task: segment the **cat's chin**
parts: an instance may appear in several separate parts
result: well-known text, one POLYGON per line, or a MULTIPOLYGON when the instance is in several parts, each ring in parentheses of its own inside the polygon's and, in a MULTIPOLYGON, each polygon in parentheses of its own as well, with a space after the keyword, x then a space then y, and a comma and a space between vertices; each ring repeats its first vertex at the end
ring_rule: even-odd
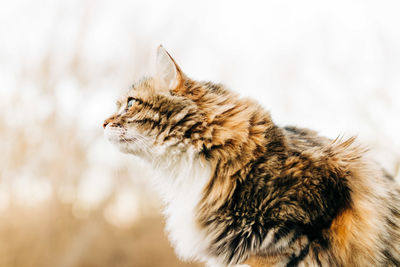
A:
POLYGON ((134 142, 130 142, 115 140, 112 141, 110 140, 120 151, 127 154, 131 154, 139 156, 143 153, 142 149, 136 144, 134 142))

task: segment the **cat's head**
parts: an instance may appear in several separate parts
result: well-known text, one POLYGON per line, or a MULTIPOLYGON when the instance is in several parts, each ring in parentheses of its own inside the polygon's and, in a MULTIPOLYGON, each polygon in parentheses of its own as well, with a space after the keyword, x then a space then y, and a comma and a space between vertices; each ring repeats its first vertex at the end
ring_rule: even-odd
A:
POLYGON ((134 84, 130 90, 120 97, 117 103, 117 112, 105 121, 103 125, 106 138, 118 147, 121 151, 149 158, 154 158, 167 155, 183 153, 189 150, 201 150, 200 137, 198 133, 205 127, 207 117, 205 108, 200 106, 196 101, 203 89, 203 85, 187 78, 166 50, 161 45, 157 51, 156 73, 153 77, 145 78, 134 84))
POLYGON ((161 159, 168 160, 178 158, 182 155, 197 156, 215 165, 219 163, 232 165, 233 172, 240 169, 242 165, 236 163, 254 159, 254 155, 262 153, 265 149, 265 137, 267 132, 271 132, 274 127, 268 113, 256 102, 250 99, 241 98, 221 85, 208 82, 198 82, 187 77, 164 48, 160 46, 157 51, 156 70, 154 77, 145 78, 134 84, 130 90, 120 97, 117 103, 117 112, 104 121, 105 136, 123 152, 134 154, 151 161, 161 159))

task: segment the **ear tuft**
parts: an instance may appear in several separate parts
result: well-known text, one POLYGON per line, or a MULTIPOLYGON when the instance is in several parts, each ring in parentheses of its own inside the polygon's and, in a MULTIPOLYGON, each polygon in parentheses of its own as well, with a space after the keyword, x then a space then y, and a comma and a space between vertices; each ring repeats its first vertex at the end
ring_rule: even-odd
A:
POLYGON ((169 90, 173 90, 179 87, 182 83, 183 75, 180 69, 173 59, 161 44, 157 50, 156 68, 157 76, 159 80, 161 88, 164 88, 169 90))

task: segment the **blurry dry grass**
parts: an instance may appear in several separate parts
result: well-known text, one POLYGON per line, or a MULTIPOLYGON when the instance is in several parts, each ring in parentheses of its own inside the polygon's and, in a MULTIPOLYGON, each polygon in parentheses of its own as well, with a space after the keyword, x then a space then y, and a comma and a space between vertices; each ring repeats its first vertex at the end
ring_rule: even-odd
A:
MULTIPOLYGON (((59 110, 56 89, 67 80, 74 80, 73 87, 67 86, 65 90, 75 89, 89 98, 95 94, 87 88, 94 88, 105 79, 112 79, 114 64, 105 64, 99 73, 90 69, 90 64, 82 58, 81 43, 84 39, 87 29, 86 16, 84 11, 83 19, 78 26, 76 44, 72 40, 69 46, 75 48, 67 63, 59 59, 64 50, 52 46, 52 39, 63 33, 57 22, 50 35, 47 52, 36 63, 20 61, 15 73, 15 88, 11 88, 6 105, 0 107, 0 152, 0 267, 49 267, 168 266, 196 266, 196 264, 182 263, 176 257, 163 231, 163 220, 159 213, 158 205, 151 201, 144 186, 132 180, 136 176, 141 176, 140 169, 122 164, 113 167, 90 163, 88 152, 102 137, 101 120, 95 123, 100 127, 83 132, 78 119, 82 112, 82 104, 75 112, 70 120, 64 120, 63 111, 59 110), (79 197, 79 191, 84 174, 97 169, 104 170, 105 167, 112 178, 107 193, 98 202, 87 205, 79 197), (107 213, 107 209, 112 209, 121 190, 138 195, 141 200, 134 219, 119 227, 107 213), (44 108, 45 112, 39 113, 35 113, 44 108), (26 94, 35 96, 27 99, 26 94)), ((126 76, 134 71, 129 66, 123 66, 126 76)), ((143 54, 131 61, 138 65, 138 58, 147 57, 143 54)))
POLYGON ((112 226, 104 220, 101 210, 94 211, 87 218, 78 219, 71 213, 72 207, 53 200, 38 207, 32 208, 11 207, 10 212, 3 216, 0 222, 0 267, 29 266, 90 267, 115 266, 119 267, 130 266, 196 266, 179 262, 173 253, 163 232, 162 219, 158 217, 148 217, 141 219, 140 223, 129 229, 120 229, 112 226))
MULTIPOLYGON (((10 128, 0 120, 0 138, 8 141, 2 147, 0 181, 8 196, 7 206, 0 212, 0 267, 54 266, 61 267, 142 266, 196 266, 178 261, 163 232, 163 220, 151 205, 136 222, 126 228, 115 227, 106 220, 105 211, 113 202, 121 187, 133 186, 129 179, 131 173, 118 170, 114 172, 116 182, 108 197, 95 206, 85 209, 76 197, 81 176, 89 167, 85 141, 81 140, 74 124, 67 128, 57 120, 58 113, 54 111, 42 120, 30 121, 30 126, 10 128), (30 190, 35 183, 44 180, 51 185, 51 194, 43 199, 29 200, 30 194, 18 193, 15 182, 23 179, 17 175, 29 172, 30 190), (65 202, 60 199, 63 188, 69 188, 72 198, 65 202), (31 134, 36 130, 40 132, 39 136, 31 134)), ((53 91, 49 90, 45 94, 50 97, 53 91)))
MULTIPOLYGON (((53 192, 49 198, 32 204, 29 199, 18 200, 15 196, 11 196, 9 205, 0 215, 0 267, 53 266, 70 267, 133 266, 191 266, 177 260, 163 232, 162 218, 155 213, 145 215, 139 219, 137 223, 126 229, 115 227, 106 221, 104 213, 106 208, 112 201, 120 188, 115 187, 110 195, 94 208, 87 210, 80 208, 77 200, 73 200, 69 203, 63 203, 57 194, 60 188, 67 184, 76 191, 79 178, 88 166, 84 147, 72 130, 64 129, 55 126, 56 120, 49 118, 39 124, 42 130, 46 131, 46 145, 44 140, 32 140, 23 127, 15 129, 10 134, 2 124, 1 138, 8 137, 9 151, 5 150, 3 156, 8 158, 2 162, 7 164, 8 173, 26 168, 30 171, 34 171, 32 180, 42 176, 52 184, 53 192), (37 165, 28 167, 31 163, 37 165)), ((10 186, 17 177, 6 177, 4 169, 1 178, 2 183, 10 186)), ((122 179, 120 171, 116 179, 122 179)))
POLYGON ((74 129, 65 129, 58 125, 55 111, 42 122, 35 122, 46 134, 37 140, 31 137, 29 132, 32 128, 18 127, 12 130, 0 124, 1 137, 8 140, 8 149, 3 147, 3 164, 1 180, 3 186, 7 185, 10 193, 14 181, 21 178, 16 176, 10 177, 4 176, 12 172, 17 173, 26 169, 32 174, 33 184, 39 176, 51 183, 52 193, 49 198, 33 203, 28 199, 11 195, 8 207, 0 213, 0 267, 52 266, 67 267, 136 266, 192 266, 178 261, 163 232, 163 221, 154 209, 141 217, 138 222, 127 228, 119 228, 112 225, 105 219, 105 210, 115 198, 120 186, 129 186, 129 174, 119 170, 117 178, 121 182, 115 186, 109 196, 96 206, 86 210, 74 197, 68 204, 61 201, 58 192, 67 185, 75 192, 69 193, 75 196, 78 189, 78 183, 81 175, 88 167, 85 148, 74 129))

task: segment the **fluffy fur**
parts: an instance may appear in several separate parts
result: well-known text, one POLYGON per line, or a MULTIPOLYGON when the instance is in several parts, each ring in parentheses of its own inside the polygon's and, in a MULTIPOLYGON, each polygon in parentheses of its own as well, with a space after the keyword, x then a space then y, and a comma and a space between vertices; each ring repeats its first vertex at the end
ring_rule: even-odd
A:
POLYGON ((312 131, 295 127, 279 127, 273 123, 269 114, 256 101, 241 98, 221 85, 208 82, 197 82, 187 77, 163 48, 159 46, 157 58, 157 72, 154 77, 145 78, 138 82, 117 102, 118 112, 104 122, 105 135, 124 152, 136 155, 148 161, 156 172, 153 183, 165 203, 166 228, 171 242, 181 259, 202 261, 211 266, 231 266, 237 264, 247 264, 251 266, 400 266, 399 200, 400 189, 393 179, 366 157, 365 151, 356 145, 355 138, 331 140, 319 136, 312 131))

